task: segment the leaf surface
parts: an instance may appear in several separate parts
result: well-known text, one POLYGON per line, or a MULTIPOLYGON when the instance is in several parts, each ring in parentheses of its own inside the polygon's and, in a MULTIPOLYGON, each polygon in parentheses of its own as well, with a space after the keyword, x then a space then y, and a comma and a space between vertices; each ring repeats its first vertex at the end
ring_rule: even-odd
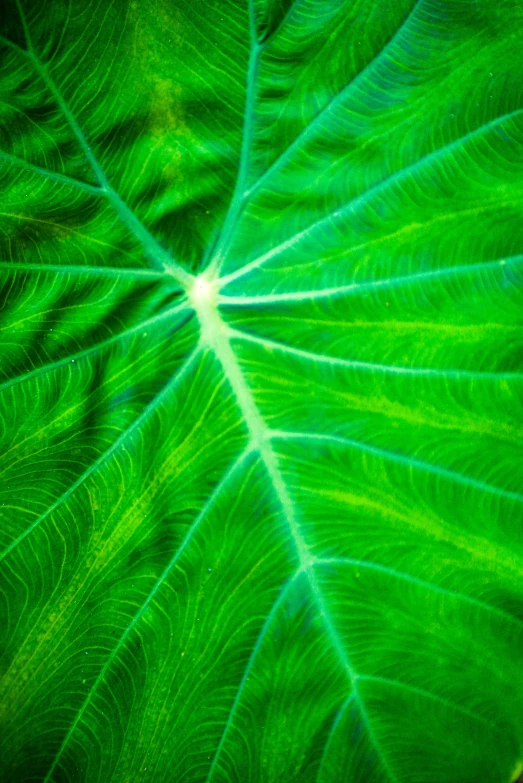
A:
POLYGON ((0 15, 0 277, 2 288, 0 387, 0 500, 2 780, 20 783, 190 782, 195 783, 514 783, 523 769, 523 448, 523 325, 523 10, 519 0, 222 0, 218 2, 9 0, 0 15))

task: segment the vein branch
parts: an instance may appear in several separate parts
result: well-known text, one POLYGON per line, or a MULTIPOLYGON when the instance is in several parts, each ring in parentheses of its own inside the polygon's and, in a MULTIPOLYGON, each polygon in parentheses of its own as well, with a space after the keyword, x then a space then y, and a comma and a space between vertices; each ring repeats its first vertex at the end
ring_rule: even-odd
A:
POLYGON ((500 733, 504 731, 493 722, 451 700, 438 696, 424 689, 402 681, 382 676, 360 675, 360 681, 381 684, 417 695, 434 702, 450 708, 500 733))
MULTIPOLYGON (((404 32, 404 28, 413 17, 421 0, 416 0, 408 16, 385 46, 381 48, 377 56, 365 65, 363 69, 334 95, 330 99, 291 143, 251 186, 245 194, 246 198, 250 198, 258 192, 268 180, 288 163, 296 152, 304 146, 318 132, 322 130, 322 124, 324 119, 335 112, 339 105, 343 103, 349 92, 356 88, 368 72, 371 67, 384 56, 397 40, 398 36, 404 32)), ((297 4, 295 2, 292 7, 292 11, 297 4)))
POLYGON ((87 277, 97 277, 101 278, 114 277, 121 278, 154 280, 165 278, 165 273, 159 270, 138 268, 82 265, 67 265, 40 263, 8 262, 0 261, 0 270, 6 270, 18 272, 31 272, 42 274, 80 275, 87 277))
POLYGON ((63 174, 35 165, 16 156, 2 151, 0 151, 0 159, 4 160, 9 163, 22 169, 36 173, 45 178, 59 182, 76 188, 94 195, 100 196, 104 194, 104 190, 98 186, 94 186, 63 174))
POLYGON ((240 156, 237 177, 233 194, 221 232, 213 252, 209 267, 214 274, 219 270, 227 254, 234 236, 238 222, 245 205, 245 187, 248 175, 252 146, 254 127, 254 116, 256 100, 257 81, 260 59, 264 46, 257 41, 254 1, 249 0, 250 51, 247 74, 244 119, 240 156))
POLYGON ((25 33, 28 49, 26 51, 15 45, 12 46, 24 54, 31 62, 34 69, 56 101, 91 167, 100 186, 98 190, 106 196, 121 220, 142 245, 153 268, 171 274, 186 290, 190 285, 193 278, 155 239, 110 184, 103 168, 94 154, 86 137, 77 120, 52 77, 46 65, 37 54, 32 44, 26 19, 20 0, 16 0, 25 33))
POLYGON ((66 103, 50 75, 47 68, 31 50, 31 59, 37 72, 55 98, 62 111, 93 170, 102 190, 105 194, 122 221, 143 246, 153 268, 163 271, 171 275, 186 289, 190 284, 193 277, 183 269, 157 241, 150 233, 133 212, 110 185, 104 171, 92 151, 76 119, 66 103))
MULTIPOLYGON (((186 301, 139 323, 105 340, 99 342, 86 349, 75 352, 14 377, 0 383, 0 392, 19 384, 30 380, 36 377, 47 374, 62 367, 78 362, 87 357, 93 356, 114 344, 172 317, 190 308, 186 301)), ((0 560, 4 557, 0 554, 0 560)), ((176 328, 180 328, 181 324, 176 328)))
POLYGON ((15 539, 10 544, 0 555, 0 562, 8 556, 15 548, 68 500, 85 482, 88 478, 99 470, 122 446, 128 439, 142 427, 145 422, 161 405, 170 395, 186 374, 199 354, 199 348, 196 348, 179 370, 160 392, 156 395, 138 417, 116 439, 76 480, 76 481, 65 490, 44 513, 39 516, 28 528, 15 539))
POLYGON ((252 270, 259 268, 273 258, 280 256, 283 252, 314 236, 319 230, 334 225, 343 228, 343 221, 347 221, 354 212, 361 206, 368 206, 370 200, 384 190, 399 183, 438 160, 442 155, 451 154, 467 143, 499 127, 505 122, 512 120, 523 115, 523 109, 518 109, 503 115, 425 155, 399 170, 393 172, 364 191, 307 226, 257 258, 252 260, 229 275, 225 276, 220 280, 222 287, 236 279, 242 277, 252 270))
POLYGON ((179 561, 216 500, 245 461, 249 451, 245 451, 237 458, 223 476, 206 503, 194 521, 171 559, 129 624, 123 632, 86 696, 67 733, 49 771, 46 776, 43 783, 48 783, 59 761, 75 730, 113 663, 124 646, 127 639, 144 614, 151 605, 162 586, 179 561))
POLYGON ((411 574, 377 562, 346 557, 331 557, 327 558, 316 558, 315 563, 316 567, 335 566, 350 566, 351 568, 372 571, 418 586, 427 591, 447 596, 476 607, 489 614, 497 616, 507 622, 522 627, 523 621, 492 604, 452 589, 443 587, 415 576, 411 574))
POLYGON ((435 377, 464 379, 493 380, 503 381, 510 380, 523 380, 523 373, 501 373, 482 371, 474 371, 446 368, 414 368, 360 361, 321 354, 298 348, 283 343, 260 337, 235 329, 229 329, 230 339, 238 339, 261 346, 267 351, 278 351, 310 362, 349 369, 404 376, 435 377))
POLYGON ((305 440, 321 442, 366 452, 382 459, 399 463, 409 468, 424 471, 465 486, 520 503, 523 503, 523 495, 514 491, 506 490, 462 473, 394 451, 390 451, 374 445, 343 436, 309 432, 295 432, 272 430, 268 436, 275 439, 290 440, 305 440))
POLYGON ((355 694, 353 690, 346 699, 342 703, 337 712, 324 747, 320 761, 317 774, 316 783, 320 783, 323 779, 322 775, 323 769, 336 733, 344 717, 347 710, 355 700, 355 694))
POLYGON ((225 743, 225 741, 230 730, 246 685, 254 664, 262 647, 263 642, 267 636, 274 621, 280 609, 284 603, 292 586, 301 572, 297 571, 285 584, 272 606, 261 628, 246 666, 241 680, 236 692, 235 698, 229 712, 228 717, 206 779, 206 783, 210 783, 216 771, 219 759, 225 743))
MULTIPOLYGON (((479 274, 489 271, 501 270, 506 266, 511 266, 523 263, 523 254, 498 260, 444 267, 440 269, 413 272, 388 278, 356 282, 338 286, 311 290, 293 291, 254 296, 244 295, 236 295, 232 296, 220 294, 218 301, 222 306, 248 306, 313 301, 351 295, 366 294, 379 289, 387 289, 407 285, 426 282, 455 275, 479 274)), ((239 276, 231 275, 226 278, 221 278, 220 282, 224 285, 239 276)), ((347 255, 361 247, 349 249, 347 255)))

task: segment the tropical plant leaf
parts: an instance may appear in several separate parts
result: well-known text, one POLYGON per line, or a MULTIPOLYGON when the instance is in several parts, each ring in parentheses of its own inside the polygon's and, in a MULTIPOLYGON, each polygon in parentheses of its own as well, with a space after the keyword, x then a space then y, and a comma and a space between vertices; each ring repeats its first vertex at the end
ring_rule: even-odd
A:
POLYGON ((522 451, 523 331, 523 7, 520 0, 150 0, 7 0, 1 11, 0 272, 2 283, 1 433, 2 713, 2 780, 23 783, 203 782, 210 783, 510 783, 523 770, 523 468, 522 451))

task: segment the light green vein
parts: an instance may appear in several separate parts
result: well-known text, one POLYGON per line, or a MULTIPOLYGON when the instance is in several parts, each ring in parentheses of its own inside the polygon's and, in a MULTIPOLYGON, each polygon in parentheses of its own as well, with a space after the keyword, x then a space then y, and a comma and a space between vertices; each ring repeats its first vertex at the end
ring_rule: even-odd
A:
POLYGON ((84 275, 88 277, 113 277, 135 279, 165 279, 168 275, 163 271, 157 271, 153 269, 135 269, 127 267, 120 268, 116 267, 110 267, 82 265, 56 265, 44 263, 0 262, 0 270, 13 271, 17 272, 22 271, 39 273, 68 274, 84 275))
POLYGON ((297 245, 303 240, 310 239, 318 230, 343 220, 356 212, 360 206, 369 206, 369 201, 376 195, 397 183, 401 182, 420 170, 424 169, 445 154, 453 152, 471 141, 510 120, 523 115, 523 109, 519 109, 501 116, 477 129, 422 157, 380 181, 359 195, 346 202, 286 240, 229 275, 222 278, 222 286, 245 275, 249 272, 260 267, 273 258, 279 256, 286 250, 297 245))
POLYGON ((523 628, 523 621, 503 610, 491 604, 455 590, 444 588, 433 583, 419 578, 395 568, 370 561, 344 557, 330 557, 326 558, 317 558, 314 564, 318 566, 343 565, 374 571, 418 586, 428 591, 447 596, 476 607, 490 614, 496 615, 505 621, 523 628))
POLYGON ((98 196, 102 196, 105 192, 101 187, 90 185, 81 181, 63 174, 35 165, 13 155, 0 151, 0 160, 4 160, 18 167, 38 174, 43 177, 65 184, 98 196))
POLYGON ((494 722, 486 719, 477 713, 461 706, 453 701, 440 697, 424 689, 406 683, 401 681, 381 676, 360 675, 359 680, 363 682, 367 681, 370 682, 379 683, 402 690, 408 691, 420 696, 431 700, 444 706, 446 706, 470 718, 487 726, 497 732, 503 735, 503 730, 497 726, 494 722))
POLYGON ((125 338, 141 331, 144 329, 159 323, 185 310, 191 309, 186 301, 158 315, 137 324, 104 341, 97 343, 89 348, 82 350, 59 359, 0 383, 0 392, 18 384, 48 373, 89 356, 97 353, 125 338))
POLYGON ((198 347, 193 352, 180 369, 166 385, 153 399, 129 427, 121 433, 113 443, 96 461, 92 463, 76 481, 41 515, 0 554, 0 562, 8 556, 11 552, 49 517, 53 513, 66 502, 77 489, 111 457, 115 454, 122 445, 132 434, 138 430, 149 417, 170 395, 183 378, 190 368, 200 352, 198 347))
POLYGON ((4 36, 0 34, 0 42, 16 53, 18 54, 22 53, 27 55, 29 53, 18 45, 4 36))
MULTIPOLYGON (((523 263, 523 255, 518 255, 499 260, 453 266, 435 270, 416 272, 400 276, 371 281, 366 281, 322 289, 255 296, 232 296, 219 294, 218 303, 227 306, 247 306, 273 304, 291 302, 312 301, 321 299, 362 293, 366 294, 378 289, 386 289, 398 286, 414 284, 455 275, 475 274, 497 270, 523 263)), ((224 285, 232 281, 234 275, 221 278, 220 282, 224 285)))
POLYGON ((284 585, 266 618, 259 633, 243 674, 242 678, 236 692, 235 698, 231 707, 217 748, 214 756, 206 779, 206 783, 210 783, 213 777, 227 736, 232 726, 235 715, 253 666, 262 646, 262 645, 279 610, 283 604, 288 594, 290 588, 302 572, 298 570, 284 585))
POLYGON ((340 436, 326 434, 272 430, 269 435, 271 439, 288 440, 307 440, 328 443, 369 453, 377 457, 404 465, 410 469, 421 470, 449 480, 467 487, 475 489, 523 504, 523 495, 516 492, 505 490, 488 483, 434 464, 423 461, 410 456, 380 448, 364 442, 340 436))
POLYGON ((358 678, 354 683, 354 690, 362 718, 362 720, 368 732, 371 742, 374 746, 383 768, 391 783, 401 783, 391 768, 381 748, 381 744, 378 742, 367 711, 358 689, 358 678))
POLYGON ((24 34, 28 48, 28 52, 32 49, 32 45, 31 38, 24 11, 23 10, 21 0, 15 0, 16 6, 18 10, 20 17, 24 34))
MULTIPOLYGON (((270 441, 270 433, 259 411, 252 393, 248 386, 238 360, 231 346, 226 326, 222 321, 214 301, 212 288, 205 283, 195 286, 189 294, 201 326, 201 344, 214 352, 235 399, 250 436, 250 448, 258 452, 282 511, 289 530, 290 536, 298 557, 300 568, 307 578, 313 599, 337 657, 353 688, 357 674, 336 628, 317 580, 313 565, 313 558, 299 527, 293 503, 290 497, 270 441)), ((392 783, 399 783, 390 771, 388 772, 392 783)), ((381 751, 376 747, 377 752, 381 755, 381 751)), ((362 705, 362 714, 366 714, 362 705)))
POLYGON ((293 0, 285 12, 285 13, 278 26, 264 39, 260 43, 264 49, 268 47, 273 40, 277 37, 288 23, 299 7, 302 4, 303 0, 293 0))
POLYGON ((166 252, 111 186, 102 167, 90 147, 76 119, 50 74, 46 66, 40 59, 32 45, 24 13, 18 0, 17 4, 24 28, 28 47, 27 51, 19 47, 14 46, 30 60, 36 72, 56 101, 73 132, 101 187, 121 220, 135 237, 142 245, 153 268, 167 272, 172 275, 185 289, 191 284, 193 277, 166 252))
POLYGON ((37 72, 55 98, 81 146, 110 202, 120 218, 130 231, 142 245, 148 257, 153 268, 170 273, 183 287, 187 288, 193 277, 173 260, 169 253, 162 248, 136 216, 110 185, 102 168, 91 151, 75 118, 55 85, 46 68, 35 54, 31 53, 31 58, 37 72))
POLYGON ((326 116, 330 116, 344 100, 351 91, 356 88, 368 72, 387 52, 396 41, 399 35, 403 33, 406 26, 412 18, 421 0, 417 0, 407 17, 385 46, 380 51, 377 56, 368 63, 358 74, 330 99, 286 149, 250 187, 245 193, 245 198, 252 198, 274 174, 280 170, 292 159, 293 155, 309 141, 318 132, 323 130, 322 123, 326 116))
POLYGON ((523 373, 501 373, 438 368, 413 368, 390 365, 386 365, 347 359, 320 354, 300 349, 278 342, 246 333, 236 329, 229 329, 230 339, 238 339, 260 345, 268 351, 276 350, 306 360, 331 366, 357 370, 370 371, 387 374, 465 379, 492 380, 502 381, 513 380, 523 380, 523 373))
POLYGON ((119 639, 90 689, 71 725, 43 782, 48 783, 55 769, 77 726, 99 687, 103 682, 106 674, 131 633, 152 602, 169 575, 179 561, 216 499, 221 493, 234 475, 244 463, 250 451, 246 450, 237 458, 221 479, 198 515, 190 527, 180 545, 143 603, 119 639))
POLYGON ((257 42, 254 0, 248 0, 249 27, 250 33, 250 53, 247 73, 245 107, 241 149, 235 188, 224 222, 209 264, 209 268, 213 273, 220 269, 223 260, 227 253, 245 203, 243 196, 250 163, 253 135, 254 112, 256 101, 256 87, 260 58, 263 47, 257 42))
POLYGON ((345 714, 351 703, 355 701, 355 694, 353 691, 344 701, 337 712, 333 723, 329 732, 329 735, 325 744, 318 768, 317 783, 321 780, 322 773, 322 769, 327 758, 337 730, 345 714))

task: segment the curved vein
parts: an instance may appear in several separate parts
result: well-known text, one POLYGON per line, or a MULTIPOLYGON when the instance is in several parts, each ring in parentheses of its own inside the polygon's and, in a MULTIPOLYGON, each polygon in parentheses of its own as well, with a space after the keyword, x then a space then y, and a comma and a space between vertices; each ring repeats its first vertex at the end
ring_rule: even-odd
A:
POLYGON ((284 440, 309 440, 335 444, 369 453, 382 459, 396 462, 418 470, 422 470, 466 486, 523 504, 523 495, 512 491, 506 490, 452 470, 405 455, 391 451, 357 440, 341 436, 302 432, 295 432, 276 430, 270 430, 269 438, 284 440))
POLYGON ((191 354, 176 374, 152 400, 130 426, 125 429, 107 450, 101 454, 67 490, 41 515, 0 554, 0 562, 4 559, 54 512, 65 503, 72 494, 94 473, 111 457, 134 432, 138 430, 149 417, 169 396, 183 378, 200 352, 199 346, 191 354))
POLYGON ((75 187, 76 188, 94 195, 101 196, 106 192, 99 186, 94 186, 63 174, 35 165, 13 155, 0 151, 0 158, 18 167, 38 174, 45 178, 75 187))
POLYGON ((360 675, 359 680, 364 681, 380 683, 403 690, 409 691, 443 705, 447 706, 460 713, 479 722, 500 733, 503 733, 501 729, 497 727, 495 723, 470 710, 459 705, 453 701, 440 697, 424 689, 405 683, 405 682, 381 676, 360 675))
POLYGON ((378 572, 415 585, 432 592, 451 597, 474 606, 490 614, 495 614, 506 621, 519 627, 523 627, 523 620, 493 605, 460 592, 442 587, 392 567, 370 561, 344 557, 331 557, 327 558, 318 558, 314 561, 316 566, 344 565, 378 572))
POLYGON ((243 464, 250 451, 245 450, 233 463, 217 485, 207 501, 187 532, 180 545, 160 576, 145 600, 119 639, 86 696, 57 753, 51 767, 42 783, 48 783, 77 726, 99 687, 103 682, 106 674, 132 631, 151 604, 163 584, 178 562, 217 498, 221 493, 236 472, 243 464))
POLYGON ((238 339, 260 345, 268 351, 276 350, 306 360, 331 366, 390 374, 414 376, 441 377, 498 380, 504 381, 509 380, 523 380, 523 373, 501 373, 463 370, 457 369, 423 368, 413 368, 390 365, 385 365, 354 360, 350 360, 312 352, 296 348, 286 344, 259 337, 236 329, 231 328, 229 331, 231 339, 238 339))
POLYGON ((376 750, 377 754, 386 773, 392 783, 401 783, 390 767, 388 762, 382 751, 380 743, 377 741, 374 730, 370 722, 370 719, 363 701, 359 693, 358 686, 358 682, 359 676, 354 685, 354 689, 358 703, 363 723, 365 724, 370 739, 376 750))
POLYGON ((319 783, 321 777, 323 764, 328 755, 329 750, 338 727, 344 716, 346 711, 350 705, 355 699, 355 695, 353 691, 343 702, 337 712, 329 733, 328 737, 323 750, 318 768, 318 773, 316 779, 316 783, 319 783))
POLYGON ((260 43, 264 49, 268 47, 273 40, 278 36, 286 24, 287 24, 303 1, 304 0, 293 0, 285 12, 283 17, 277 27, 264 39, 260 41, 260 43))
MULTIPOLYGON (((15 385, 55 370, 66 365, 97 353, 114 344, 122 339, 171 317, 182 311, 190 309, 189 304, 185 302, 158 315, 137 324, 104 341, 98 343, 91 347, 66 356, 61 359, 54 361, 10 379, 0 384, 0 392, 15 385)), ((182 322, 179 327, 183 326, 182 322)))
POLYGON ((231 707, 216 751, 214 756, 206 779, 206 783, 210 783, 215 772, 226 738, 231 727, 242 695, 254 663, 257 657, 262 645, 279 610, 286 598, 291 585, 295 582, 301 571, 297 571, 284 585, 266 618, 259 633, 248 661, 231 707))
POLYGON ((362 205, 366 205, 374 196, 390 186, 407 178, 419 169, 423 169, 444 154, 451 152, 468 142, 484 134, 503 123, 518 116, 523 116, 523 109, 517 109, 493 120, 455 140, 425 155, 399 170, 394 172, 363 192, 338 207, 273 248, 229 275, 221 279, 223 285, 243 276, 254 269, 260 268, 269 260, 280 255, 290 247, 294 247, 305 239, 309 239, 316 231, 341 219, 345 219, 362 205))
POLYGON ((28 49, 24 50, 20 47, 13 45, 18 51, 28 58, 39 77, 53 96, 62 112, 93 171, 101 187, 121 220, 142 245, 153 268, 170 273, 186 289, 194 278, 166 252, 111 186, 101 165, 92 151, 76 118, 69 107, 46 67, 37 54, 32 45, 24 13, 20 1, 16 0, 26 37, 28 49))
POLYGON ((370 69, 395 42, 400 34, 404 32, 405 27, 413 17, 415 12, 421 1, 416 0, 411 10, 401 25, 373 59, 368 62, 360 72, 337 93, 333 96, 291 143, 245 193, 245 198, 251 198, 265 183, 269 179, 289 162, 295 152, 305 145, 316 132, 321 129, 321 124, 326 115, 331 114, 345 98, 349 92, 357 86, 370 69))

